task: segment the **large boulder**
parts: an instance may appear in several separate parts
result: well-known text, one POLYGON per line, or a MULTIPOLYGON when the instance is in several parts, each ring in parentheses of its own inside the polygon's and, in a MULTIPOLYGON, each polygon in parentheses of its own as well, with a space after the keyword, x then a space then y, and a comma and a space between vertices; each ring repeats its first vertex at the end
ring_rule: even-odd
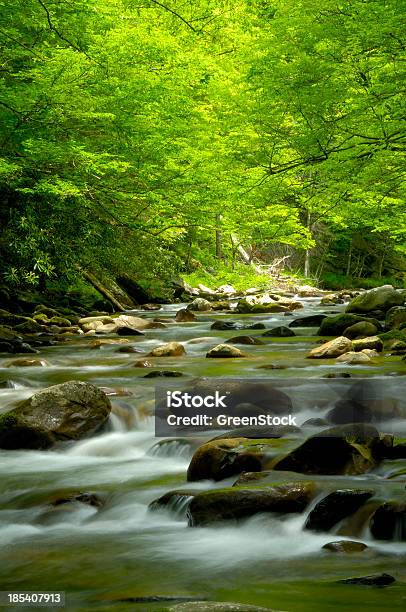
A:
POLYGON ((332 336, 345 335, 344 332, 349 327, 360 322, 367 322, 373 324, 380 331, 382 328, 378 320, 373 318, 354 314, 344 313, 324 318, 317 333, 320 336, 332 336))
POLYGON ((391 502, 386 502, 377 508, 372 517, 370 523, 370 530, 373 537, 379 540, 389 540, 406 541, 406 502, 399 502, 393 501, 391 502))
POLYGON ((156 347, 148 354, 148 356, 155 357, 168 357, 181 356, 187 353, 182 343, 176 342, 168 342, 170 343, 163 344, 156 347))
POLYGON ((217 481, 239 474, 244 471, 261 471, 264 452, 264 445, 259 444, 256 440, 251 442, 244 438, 234 438, 230 439, 215 439, 200 446, 194 454, 190 463, 187 473, 187 481, 196 481, 210 479, 217 481))
POLYGON ((21 402, 12 410, 0 416, 0 448, 9 449, 44 449, 49 448, 59 441, 76 440, 89 436, 101 428, 109 418, 111 407, 110 401, 98 387, 86 382, 69 381, 65 383, 52 386, 36 393, 30 398, 21 402))
POLYGON ((346 309, 346 312, 351 313, 368 313, 372 311, 380 310, 386 312, 394 306, 404 305, 405 301, 405 293, 402 291, 396 291, 392 285, 386 285, 372 289, 359 295, 350 301, 346 309))
POLYGON ((328 531, 341 520, 353 514, 367 501, 374 495, 374 490, 342 489, 334 491, 329 494, 316 504, 309 514, 305 523, 305 529, 316 531, 328 531))
POLYGON ((233 487, 200 493, 191 500, 188 510, 189 526, 200 526, 215 523, 220 521, 242 519, 264 512, 289 513, 302 513, 314 495, 315 488, 313 483, 296 482, 275 486, 248 488, 233 487))
POLYGON ((338 357, 352 350, 352 342, 347 338, 342 336, 314 348, 313 348, 307 356, 307 358, 318 359, 325 359, 338 357))
POLYGON ((136 316, 123 314, 113 319, 113 321, 117 328, 125 326, 133 329, 141 331, 147 329, 157 329, 166 328, 165 324, 148 319, 136 316))
POLYGON ((349 365, 357 365, 369 363, 371 360, 370 356, 369 356, 363 352, 358 352, 350 351, 336 358, 337 363, 343 363, 349 365))
POLYGON ((380 352, 383 350, 383 343, 381 339, 377 336, 371 336, 365 338, 357 339, 353 340, 353 350, 356 352, 363 351, 367 349, 371 349, 380 352))
POLYGON ((226 341, 226 343, 234 344, 251 345, 264 345, 264 341, 263 343, 259 338, 246 335, 240 335, 238 336, 234 336, 226 341))
POLYGON ((402 306, 395 306, 390 308, 386 314, 385 325, 387 329, 399 329, 402 324, 406 323, 406 307, 402 306))
POLYGON ((237 312, 244 314, 276 313, 285 312, 289 311, 291 309, 286 305, 282 305, 277 302, 271 301, 266 302, 257 300, 255 297, 251 296, 239 300, 236 308, 237 312))
POLYGON ((346 328, 342 334, 344 336, 352 340, 355 339, 368 337, 373 336, 378 332, 377 326, 370 322, 366 321, 360 321, 346 328))
POLYGON ((339 426, 327 429, 309 438, 302 444, 274 463, 273 469, 278 470, 300 472, 298 473, 331 475, 338 474, 361 474, 375 467, 380 459, 381 438, 375 427, 358 423, 339 426))
POLYGON ((188 308, 181 308, 176 314, 175 318, 176 322, 192 322, 196 321, 196 317, 192 311, 187 309, 188 308))

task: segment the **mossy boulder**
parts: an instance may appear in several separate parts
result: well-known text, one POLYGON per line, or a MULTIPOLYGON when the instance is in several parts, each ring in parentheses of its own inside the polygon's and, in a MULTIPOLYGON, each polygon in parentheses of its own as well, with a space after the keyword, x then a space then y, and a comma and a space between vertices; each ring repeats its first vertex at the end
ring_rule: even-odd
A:
POLYGON ((42 304, 36 306, 34 312, 35 315, 39 314, 43 314, 44 315, 49 319, 56 316, 57 317, 61 315, 59 311, 55 309, 42 304))
POLYGON ((43 326, 39 323, 33 319, 27 318, 25 322, 19 324, 14 327, 14 330, 19 333, 26 334, 32 334, 39 333, 43 331, 43 326))
POLYGON ((49 448, 59 441, 76 440, 89 436, 101 428, 106 422, 109 417, 111 406, 110 401, 100 389, 92 384, 83 382, 70 381, 62 384, 55 385, 37 392, 30 398, 21 402, 12 410, 0 416, 0 448, 9 449, 44 449, 49 448))
POLYGON ((348 540, 342 540, 326 543, 322 548, 331 552, 340 553, 358 553, 368 549, 367 545, 361 542, 354 541, 348 540))
POLYGON ((182 343, 176 342, 170 342, 165 344, 160 345, 148 353, 148 356, 155 357, 175 357, 184 355, 186 352, 184 347, 182 343))
POLYGON ((295 319, 289 325, 290 328, 301 327, 319 327, 323 321, 327 316, 323 314, 314 314, 316 315, 311 315, 295 319))
POLYGON ((344 331, 355 324, 365 322, 372 324, 377 330, 382 330, 382 327, 380 323, 377 319, 372 318, 355 314, 344 313, 324 318, 318 330, 317 335, 322 336, 335 336, 344 335, 344 331))
POLYGON ((356 423, 339 426, 327 429, 309 438, 302 444, 290 452, 286 456, 274 463, 273 468, 276 470, 291 471, 308 474, 323 474, 327 475, 342 474, 362 474, 375 467, 380 459, 379 451, 381 444, 381 439, 378 431, 372 425, 356 423))
POLYGON ((366 349, 372 349, 380 353, 383 349, 383 342, 381 338, 377 336, 366 337, 361 339, 357 339, 353 340, 353 350, 356 352, 362 351, 366 349))
POLYGON ((399 329, 402 325, 406 323, 406 307, 402 306, 395 306, 390 308, 386 314, 385 325, 387 329, 399 329))
POLYGON ((192 322, 196 321, 196 317, 194 313, 186 308, 181 308, 176 314, 175 318, 176 322, 192 322))
POLYGON ((259 513, 270 512, 282 514, 299 513, 303 512, 315 494, 315 484, 310 482, 296 482, 264 487, 232 487, 200 493, 191 500, 188 510, 189 526, 201 526, 229 520, 244 519, 259 513))
POLYGON ((374 490, 342 489, 330 493, 316 504, 309 514, 305 523, 305 529, 316 531, 328 531, 333 528, 336 524, 345 518, 353 514, 367 501, 374 495, 374 490))
POLYGON ((352 340, 362 338, 373 336, 378 332, 377 326, 370 322, 366 321, 360 321, 352 325, 351 325, 345 329, 342 335, 352 340))
POLYGON ((372 311, 379 310, 386 312, 391 308, 395 306, 404 305, 406 297, 404 291, 398 291, 391 285, 385 285, 362 293, 351 300, 346 309, 346 312, 351 313, 368 313, 372 311))
POLYGON ((263 302, 257 301, 255 298, 250 297, 246 298, 239 299, 236 310, 240 313, 245 314, 275 313, 286 312, 291 309, 286 305, 282 305, 277 302, 268 301, 270 302, 263 302))
POLYGON ((264 337, 293 337, 296 335, 289 327, 283 326, 279 326, 268 330, 264 333, 261 335, 264 337))
POLYGON ((49 321, 50 325, 55 325, 61 327, 70 327, 72 322, 68 319, 64 317, 60 316, 53 316, 49 321))
POLYGON ((199 297, 190 302, 187 306, 187 310, 194 311, 202 312, 211 310, 211 304, 208 300, 201 297, 199 297))

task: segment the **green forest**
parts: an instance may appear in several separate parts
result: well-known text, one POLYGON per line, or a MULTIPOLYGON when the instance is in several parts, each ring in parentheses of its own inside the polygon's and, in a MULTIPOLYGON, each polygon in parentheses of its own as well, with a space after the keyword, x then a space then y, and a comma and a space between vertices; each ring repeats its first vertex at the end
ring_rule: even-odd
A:
POLYGON ((382 279, 403 287, 405 270, 406 234, 403 167, 405 144, 404 111, 404 3, 400 0, 256 0, 232 2, 219 0, 3 0, 0 4, 1 63, 0 68, 0 284, 10 289, 62 291, 83 286, 86 272, 108 281, 128 274, 153 298, 169 298, 172 279, 182 276, 196 282, 232 281, 249 286, 257 279, 238 251, 241 245, 250 261, 264 265, 281 260, 287 273, 307 278, 329 289, 383 285, 382 279))

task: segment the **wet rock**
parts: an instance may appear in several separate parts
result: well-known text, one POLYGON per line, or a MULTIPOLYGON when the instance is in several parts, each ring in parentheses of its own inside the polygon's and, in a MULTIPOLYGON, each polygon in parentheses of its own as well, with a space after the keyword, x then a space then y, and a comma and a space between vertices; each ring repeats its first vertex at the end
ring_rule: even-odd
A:
POLYGON ((344 303, 344 299, 335 294, 331 294, 326 296, 325 296, 320 300, 320 304, 325 305, 341 304, 344 303))
POLYGON ((231 321, 226 321, 219 319, 212 324, 210 328, 212 330, 226 330, 224 331, 230 330, 241 329, 241 325, 235 322, 231 321))
POLYGON ((333 372, 331 373, 324 374, 322 378, 336 379, 341 378, 351 378, 351 374, 346 372, 336 372, 338 373, 333 372))
POLYGON ((148 507, 151 511, 166 509, 176 514, 180 513, 181 510, 185 515, 188 506, 193 497, 198 494, 199 491, 193 490, 172 490, 159 497, 151 502, 148 507))
POLYGON ((315 287, 308 285, 304 285, 299 287, 297 292, 298 296, 303 297, 318 297, 323 296, 324 292, 316 287, 315 287))
POLYGON ((211 303, 207 300, 203 298, 199 297, 194 300, 188 304, 187 309, 188 310, 193 311, 197 311, 202 312, 211 310, 211 303))
POLYGON ((176 314, 175 318, 176 322, 192 322, 196 321, 196 317, 192 311, 187 309, 188 308, 181 308, 176 314))
POLYGON ((365 543, 347 540, 343 540, 337 541, 326 543, 322 548, 332 552, 341 553, 354 553, 361 552, 368 548, 368 547, 365 543))
POLYGON ((373 490, 342 489, 334 491, 319 501, 309 514, 305 524, 305 529, 321 532, 322 531, 329 531, 332 527, 345 518, 353 514, 371 498, 374 494, 373 490))
POLYGON ((60 316, 53 316, 48 322, 52 325, 56 325, 60 327, 70 327, 72 322, 68 319, 64 317, 60 316))
POLYGON ((361 364, 368 363, 372 360, 369 356, 362 352, 358 352, 350 351, 336 358, 337 363, 344 363, 350 365, 356 365, 361 364))
POLYGON ((386 314, 385 321, 385 327, 388 329, 399 329, 406 321, 406 307, 402 306, 395 306, 390 308, 386 314))
POLYGON ((171 342, 164 344, 154 348, 148 355, 152 357, 172 357, 181 356, 186 354, 185 348, 184 348, 183 344, 176 342, 171 342))
POLYGON ((162 306, 160 304, 152 303, 145 303, 141 305, 142 310, 149 311, 154 311, 161 310, 162 306))
POLYGON ((142 350, 131 345, 125 345, 118 348, 116 352, 130 354, 136 353, 140 353, 144 352, 142 350))
POLYGON ((227 439, 213 440, 200 446, 193 456, 187 472, 187 481, 196 481, 210 479, 218 481, 240 473, 244 471, 252 471, 254 472, 262 470, 262 447, 259 445, 255 447, 246 444, 246 439, 242 438, 227 439))
POLYGON ((59 311, 55 309, 42 304, 39 305, 34 308, 34 314, 42 314, 46 316, 49 319, 56 316, 60 316, 60 312, 59 311))
POLYGON ((46 360, 42 359, 16 359, 8 363, 6 367, 45 367, 51 365, 46 360))
POLYGON ((288 306, 282 305, 277 302, 271 302, 271 301, 264 303, 259 302, 256 298, 252 297, 244 298, 239 301, 236 308, 237 312, 244 314, 249 314, 272 313, 276 313, 285 312, 289 310, 288 306))
POLYGON ((284 326, 280 326, 268 330, 261 336, 265 337, 292 337, 296 335, 289 327, 284 326))
POLYGON ((404 292, 395 290, 392 285, 386 285, 372 289, 361 294, 353 299, 347 307, 346 312, 353 313, 367 313, 376 310, 382 310, 384 313, 394 306, 402 306, 405 302, 405 296, 404 292))
POLYGON ((201 526, 227 520, 244 519, 259 513, 274 512, 283 514, 303 512, 306 507, 310 502, 314 494, 315 488, 313 483, 301 482, 296 482, 275 486, 248 488, 233 487, 200 493, 191 500, 188 510, 189 526, 201 526))
POLYGON ((337 357, 344 354, 349 352, 352 348, 352 342, 347 338, 341 336, 337 338, 314 348, 310 352, 307 356, 307 358, 316 359, 324 359, 337 357))
POLYGON ((370 531, 374 538, 379 540, 400 541, 406 541, 406 502, 401 502, 392 501, 383 503, 374 513, 370 522, 370 531))
POLYGON ((59 441, 77 440, 91 435, 102 427, 108 419, 111 409, 110 401, 100 389, 92 384, 83 382, 70 381, 62 384, 55 385, 37 392, 30 398, 19 403, 16 408, 0 416, 0 448, 9 449, 44 449, 49 448, 59 441))
MULTIPOLYGON (((241 427, 234 429, 215 437, 214 440, 235 438, 262 439, 277 439, 287 435, 300 433, 300 428, 293 425, 288 425, 284 426, 257 427, 241 427)), ((237 408, 242 405, 240 404, 237 408)))
POLYGON ((358 351, 362 351, 366 349, 371 349, 380 352, 383 350, 383 343, 381 339, 377 336, 365 337, 367 338, 357 339, 353 340, 353 350, 357 352, 358 351))
POLYGON ((88 493, 74 493, 65 497, 60 497, 54 500, 51 504, 53 506, 58 506, 75 502, 83 503, 92 507, 102 507, 104 504, 104 500, 98 495, 94 493, 88 493))
POLYGON ((277 369, 287 369, 288 367, 287 365, 277 364, 265 364, 257 367, 259 368, 257 369, 279 370, 277 369))
POLYGON ((166 328, 165 324, 157 322, 152 321, 141 317, 130 315, 126 315, 122 314, 118 317, 113 319, 114 323, 117 328, 124 326, 140 331, 147 329, 162 329, 166 328))
POLYGON ((323 320, 317 333, 320 336, 338 336, 351 326, 360 322, 367 322, 373 324, 380 331, 382 328, 378 320, 365 316, 354 314, 344 313, 333 316, 328 316, 323 320))
POLYGON ((206 357, 209 358, 237 358, 246 357, 246 355, 238 348, 231 345, 223 344, 219 344, 207 352, 206 357))
POLYGON ((273 465, 276 470, 291 471, 308 474, 361 474, 375 467, 379 458, 377 454, 377 449, 380 444, 380 435, 374 426, 359 423, 339 426, 325 430, 309 438, 302 444, 273 465))
POLYGON ((81 328, 84 332, 95 331, 101 328, 106 325, 114 325, 114 320, 109 316, 98 316, 94 317, 86 317, 79 319, 78 323, 81 328))
POLYGON ((216 291, 217 294, 221 294, 231 296, 236 294, 237 293, 236 289, 232 286, 228 284, 224 284, 224 285, 219 286, 216 291))
POLYGON ((14 348, 12 344, 8 342, 0 341, 0 353, 12 353, 14 352, 14 348))
POLYGON ((360 585, 371 586, 384 587, 394 583, 396 579, 392 576, 384 573, 383 574, 379 574, 367 576, 351 578, 339 580, 336 582, 344 584, 356 584, 360 585))
POLYGON ((234 336, 226 341, 226 343, 236 344, 251 345, 263 345, 264 343, 259 339, 255 337, 243 335, 239 336, 234 336))
POLYGON ((230 309, 230 304, 229 302, 225 300, 220 300, 222 301, 215 301, 211 302, 211 304, 212 310, 217 311, 226 311, 230 309))
POLYGON ((146 368, 153 367, 153 364, 149 361, 145 359, 143 360, 139 360, 132 364, 134 366, 132 367, 142 368, 146 368))
POLYGON ((310 315, 305 317, 298 318, 292 321, 289 325, 290 328, 295 327, 319 327, 323 321, 327 316, 323 314, 318 314, 314 315, 310 315))
POLYGON ((183 375, 181 372, 168 370, 158 370, 156 371, 152 371, 145 375, 144 378, 157 378, 162 377, 171 378, 182 377, 183 375))
POLYGON ((116 331, 117 335, 122 336, 142 336, 145 334, 144 333, 133 327, 127 326, 128 325, 123 325, 118 327, 117 326, 116 331))
POLYGON ((258 322, 260 323, 255 323, 244 327, 244 329, 249 330, 253 330, 257 329, 258 330, 262 329, 266 329, 266 327, 264 323, 262 323, 258 322))
POLYGON ((351 325, 345 329, 342 335, 352 340, 362 338, 373 336, 379 331, 377 327, 373 323, 366 321, 361 321, 352 325, 351 325))

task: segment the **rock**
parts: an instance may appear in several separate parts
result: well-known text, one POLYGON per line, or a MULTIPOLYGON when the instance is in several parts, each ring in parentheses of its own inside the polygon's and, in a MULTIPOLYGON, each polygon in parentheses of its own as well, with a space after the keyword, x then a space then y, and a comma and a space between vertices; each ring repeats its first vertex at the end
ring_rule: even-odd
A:
POLYGON ((363 352, 358 352, 350 351, 336 358, 337 363, 344 363, 350 365, 354 365, 368 363, 371 361, 371 358, 363 352))
POLYGON ((83 382, 70 381, 62 384, 55 385, 37 392, 30 398, 21 402, 12 410, 0 416, 0 448, 9 449, 44 449, 52 447, 58 441, 76 440, 89 436, 101 428, 108 420, 111 409, 110 401, 99 388, 89 383, 83 382))
POLYGON ((168 342, 170 343, 163 344, 155 348, 147 355, 153 357, 168 357, 181 356, 187 353, 186 352, 183 344, 176 342, 168 342))
POLYGON ((284 326, 280 326, 267 330, 264 334, 263 332, 262 336, 267 337, 294 337, 296 334, 288 327, 284 326))
POLYGON ((223 344, 219 344, 207 352, 206 357, 209 358, 237 358, 246 357, 246 355, 238 348, 231 345, 223 344))
POLYGON ((123 325, 116 328, 116 333, 120 336, 140 336, 144 335, 144 333, 135 328, 125 325, 123 325))
POLYGON ((252 297, 244 298, 239 300, 236 308, 237 312, 244 314, 251 314, 270 313, 276 313, 285 312, 289 310, 288 306, 281 305, 276 302, 263 303, 256 301, 256 299, 252 297))
POLYGON ((51 502, 51 506, 58 506, 75 502, 83 503, 92 507, 101 507, 104 505, 104 501, 99 495, 92 493, 86 493, 73 493, 70 495, 63 497, 59 497, 51 502))
POLYGON ((211 310, 211 305, 209 301, 203 298, 198 297, 187 305, 187 310, 194 311, 207 311, 211 310))
POLYGON ((212 310, 217 311, 225 310, 229 310, 230 308, 230 304, 228 301, 224 300, 220 301, 215 301, 211 302, 211 306, 212 310))
POLYGON ((231 487, 223 489, 199 493, 191 500, 188 510, 189 526, 201 526, 228 520, 243 519, 264 512, 275 512, 283 514, 303 512, 313 497, 315 488, 313 483, 297 482, 274 486, 247 488, 231 487))
POLYGON ((159 370, 157 371, 152 371, 145 375, 144 378, 151 378, 166 377, 171 378, 184 376, 181 372, 176 371, 164 370, 159 370))
POLYGON ((153 367, 153 365, 150 361, 146 360, 138 360, 140 361, 136 361, 133 365, 133 367, 137 367, 146 368, 153 367))
POLYGON ((226 285, 222 285, 217 288, 216 293, 226 295, 230 295, 228 296, 234 295, 237 293, 234 287, 228 284, 224 284, 226 285))
POLYGON ((168 609, 168 612, 273 612, 271 609, 252 605, 229 602, 213 602, 187 601, 189 602, 176 604, 168 609))
POLYGON ((152 321, 144 318, 130 315, 121 314, 121 315, 113 320, 117 328, 122 326, 126 326, 136 330, 142 331, 146 329, 164 329, 166 328, 165 324, 157 322, 152 321))
POLYGON ((344 300, 338 296, 334 294, 330 294, 330 295, 325 296, 320 300, 320 304, 324 305, 328 305, 332 304, 332 305, 345 303, 344 302, 344 300))
POLYGON ((374 490, 341 489, 343 490, 337 490, 329 494, 316 504, 309 514, 305 523, 305 529, 316 531, 329 531, 332 527, 345 518, 353 514, 371 498, 374 494, 374 490))
POLYGON ((255 323, 244 327, 244 329, 251 330, 255 330, 266 329, 266 327, 264 323, 262 323, 258 322, 260 323, 255 323))
POLYGON ((382 329, 378 320, 369 317, 353 314, 344 313, 333 316, 328 316, 323 320, 317 333, 320 336, 333 336, 342 335, 344 331, 353 325, 360 322, 367 322, 373 324, 378 330, 382 329))
POLYGON ((375 427, 367 424, 347 424, 325 430, 309 438, 303 443, 273 465, 274 470, 291 471, 308 474, 323 474, 327 475, 342 474, 361 474, 376 466, 378 459, 376 450, 380 444, 380 436, 375 427))
POLYGON ((347 540, 336 541, 325 544, 322 548, 328 550, 332 552, 343 553, 354 553, 361 552, 368 548, 368 547, 365 543, 347 540))
POLYGON ((212 324, 210 328, 212 330, 226 330, 224 331, 239 329, 243 326, 235 322, 221 320, 219 319, 212 324))
POLYGON ((307 420, 302 424, 302 427, 308 426, 311 427, 319 427, 328 425, 328 421, 322 418, 311 418, 307 420))
POLYGON ((350 326, 345 329, 342 335, 352 340, 355 339, 368 337, 373 336, 378 332, 378 328, 374 324, 367 321, 360 321, 350 326))
POLYGON ((357 352, 358 351, 362 351, 366 349, 372 349, 380 353, 383 349, 383 343, 381 339, 377 336, 365 337, 367 338, 357 339, 353 340, 353 350, 357 352))
POLYGON ((362 349, 361 353, 365 354, 366 355, 371 359, 374 359, 380 356, 380 355, 376 350, 372 349, 362 349))
POLYGON ((352 342, 347 338, 341 336, 337 338, 314 348, 310 352, 307 356, 307 358, 318 359, 325 359, 337 357, 351 351, 352 347, 352 342))
POLYGON ((142 310, 149 311, 154 311, 161 310, 162 306, 160 304, 152 303, 145 303, 141 305, 142 310))
MULTIPOLYGON (((103 346, 126 344, 125 345, 130 341, 124 338, 110 338, 108 339, 98 339, 94 340, 89 344, 89 348, 96 349, 100 348, 103 346)), ((125 346, 126 350, 127 349, 131 347, 125 346)))
POLYGON ((176 314, 175 318, 176 322, 192 322, 196 321, 196 317, 193 312, 192 312, 186 308, 181 308, 176 314))
POLYGON ((386 349, 390 350, 392 355, 405 355, 406 353, 406 341, 393 339, 394 340, 389 340, 386 344, 386 349))
POLYGON ((352 299, 346 309, 346 312, 351 313, 367 313, 376 310, 382 310, 384 313, 394 306, 399 306, 405 304, 405 297, 404 293, 394 289, 392 285, 385 285, 380 287, 369 290, 352 299))
POLYGON ((51 365, 46 360, 42 359, 16 359, 8 363, 6 367, 45 367, 51 365))
POLYGON ((35 307, 34 312, 36 314, 41 314, 45 315, 48 319, 53 319, 51 318, 56 317, 60 316, 60 312, 58 312, 58 310, 46 306, 42 304, 35 307))
POLYGON ((339 583, 346 584, 356 584, 368 586, 375 586, 382 587, 387 586, 395 582, 395 578, 390 575, 384 573, 382 574, 372 575, 368 576, 352 578, 344 579, 336 581, 339 583))
POLYGON ((12 353, 14 352, 14 348, 12 344, 7 342, 0 341, 0 353, 12 353))
POLYGON ((346 372, 334 372, 323 375, 322 379, 323 378, 335 379, 340 378, 351 378, 351 374, 346 372))
MULTIPOLYGON (((267 439, 276 439, 293 434, 299 433, 302 431, 299 427, 292 425, 287 425, 283 426, 270 426, 266 428, 262 426, 256 427, 252 426, 244 427, 240 427, 219 435, 212 440, 228 439, 237 438, 258 439, 262 440, 267 439)), ((245 404, 241 404, 236 407, 238 409, 245 404)), ((240 414, 239 410, 237 414, 240 414)))
POLYGON ((323 295, 323 291, 315 287, 308 285, 304 285, 299 287, 297 292, 298 296, 303 297, 319 297, 323 295))
POLYGON ((374 538, 378 540, 401 541, 406 541, 406 502, 401 502, 392 501, 383 503, 374 513, 370 522, 370 531, 374 538))
POLYGON ((70 327, 72 322, 68 319, 61 316, 53 316, 49 321, 50 324, 56 325, 60 327, 70 327))
MULTIPOLYGON (((261 456, 252 451, 250 445, 244 447, 245 438, 234 438, 232 439, 225 439, 213 440, 204 444, 197 449, 193 456, 187 472, 187 481, 196 481, 210 479, 218 481, 240 473, 244 471, 261 471, 262 467, 262 463, 261 456)), ((259 446, 253 450, 260 452, 259 446)))
POLYGON ((216 295, 216 292, 207 286, 203 285, 205 284, 200 283, 197 287, 200 295, 206 294, 210 296, 212 296, 216 295))
POLYGON ((240 336, 235 336, 227 340, 226 343, 229 343, 234 344, 232 343, 247 345, 262 345, 264 344, 259 338, 243 335, 240 336))
POLYGON ((32 319, 28 319, 23 323, 21 323, 15 326, 14 329, 17 333, 28 334, 33 334, 38 333, 43 331, 43 326, 36 321, 32 319))
POLYGON ((406 321, 406 307, 402 306, 395 306, 390 308, 386 314, 385 325, 387 329, 399 329, 406 321))
POLYGON ((125 345, 118 348, 116 352, 129 354, 138 353, 142 353, 142 350, 135 347, 131 345, 125 345))
POLYGON ((368 407, 356 401, 352 401, 347 399, 343 399, 338 401, 334 407, 328 412, 327 417, 328 421, 333 424, 363 423, 367 423, 373 421, 373 416, 371 411, 368 407))
POLYGON ((259 368, 257 369, 267 369, 272 370, 287 369, 288 367, 287 365, 277 364, 265 364, 257 367, 259 368))
POLYGON ((293 320, 289 325, 289 327, 319 327, 323 321, 327 316, 323 314, 317 314, 315 315, 311 315, 293 320))

